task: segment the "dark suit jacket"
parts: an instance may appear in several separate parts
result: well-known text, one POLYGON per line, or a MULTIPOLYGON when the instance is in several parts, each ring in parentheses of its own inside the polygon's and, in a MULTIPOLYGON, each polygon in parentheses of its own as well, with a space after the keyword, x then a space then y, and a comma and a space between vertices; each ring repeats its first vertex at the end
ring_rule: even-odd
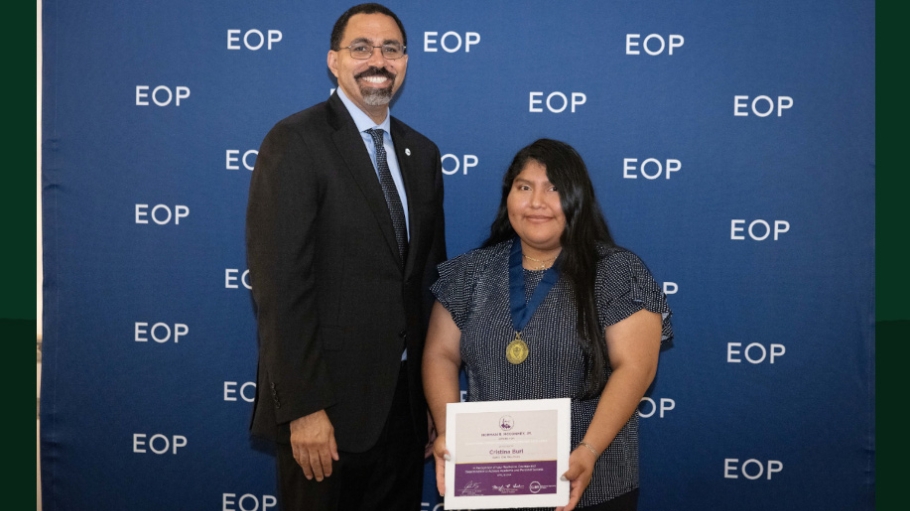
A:
POLYGON ((256 399, 251 428, 253 434, 286 443, 289 439, 289 421, 325 408, 334 427, 339 450, 362 452, 375 445, 391 405, 403 347, 407 345, 411 410, 417 433, 426 436, 426 405, 419 371, 427 319, 432 301, 427 289, 435 275, 435 265, 445 259, 442 176, 439 150, 435 144, 397 119, 391 118, 391 133, 407 193, 410 229, 409 257, 402 269, 391 220, 374 167, 355 124, 336 93, 329 100, 288 117, 273 127, 262 143, 252 175, 247 215, 247 256, 258 324, 259 356, 256 399))

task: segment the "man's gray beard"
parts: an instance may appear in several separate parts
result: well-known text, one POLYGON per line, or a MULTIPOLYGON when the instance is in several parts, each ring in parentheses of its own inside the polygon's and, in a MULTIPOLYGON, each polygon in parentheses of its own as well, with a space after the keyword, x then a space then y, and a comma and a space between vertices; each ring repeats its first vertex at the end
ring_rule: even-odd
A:
POLYGON ((392 86, 384 89, 379 89, 367 87, 361 87, 361 93, 365 103, 371 106, 383 106, 388 104, 392 97, 392 86))

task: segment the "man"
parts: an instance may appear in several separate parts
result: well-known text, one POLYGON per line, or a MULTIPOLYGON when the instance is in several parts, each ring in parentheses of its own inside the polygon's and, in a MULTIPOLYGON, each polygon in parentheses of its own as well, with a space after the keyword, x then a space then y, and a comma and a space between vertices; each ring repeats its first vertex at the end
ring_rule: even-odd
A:
POLYGON ((420 509, 424 452, 427 439, 427 417, 420 372, 426 322, 431 302, 427 287, 435 275, 435 264, 445 259, 442 172, 437 145, 390 115, 388 104, 404 80, 408 62, 406 32, 395 14, 379 4, 361 4, 346 11, 334 25, 327 62, 339 85, 330 99, 280 121, 263 140, 252 177, 247 216, 247 251, 259 332, 258 382, 251 433, 276 441, 280 507, 284 510, 415 510, 420 509))

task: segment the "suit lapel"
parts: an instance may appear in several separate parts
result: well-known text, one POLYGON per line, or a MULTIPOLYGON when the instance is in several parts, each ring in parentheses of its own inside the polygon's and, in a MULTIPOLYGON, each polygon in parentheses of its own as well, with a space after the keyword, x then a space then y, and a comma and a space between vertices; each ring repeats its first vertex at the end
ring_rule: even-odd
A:
POLYGON ((405 262, 404 275, 409 275, 413 268, 413 260, 418 253, 420 238, 417 234, 420 230, 421 215, 416 198, 420 196, 416 189, 417 180, 411 154, 412 149, 408 146, 409 142, 405 130, 393 117, 390 122, 392 139, 401 172, 408 201, 408 219, 410 236, 409 243, 408 257, 405 262))
POLYGON ((379 227, 385 238, 391 255, 400 267, 397 244, 393 227, 388 208, 376 172, 370 159, 361 136, 340 98, 333 94, 328 104, 334 115, 332 124, 337 128, 332 137, 335 145, 345 162, 347 168, 364 197, 366 202, 376 218, 379 227))

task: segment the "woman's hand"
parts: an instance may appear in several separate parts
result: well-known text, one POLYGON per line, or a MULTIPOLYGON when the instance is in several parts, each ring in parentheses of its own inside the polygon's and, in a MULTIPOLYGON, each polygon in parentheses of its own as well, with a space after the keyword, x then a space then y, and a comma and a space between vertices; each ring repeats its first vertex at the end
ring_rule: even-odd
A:
POLYGON ((445 444, 445 434, 443 433, 438 435, 433 444, 433 453, 435 462, 436 484, 440 496, 445 496, 445 460, 449 458, 449 453, 446 449, 445 444))
POLYGON ((597 458, 589 449, 583 446, 580 446, 571 453, 569 460, 569 469, 564 473, 563 477, 570 481, 570 496, 568 504, 563 507, 557 507, 555 511, 572 511, 578 503, 582 495, 590 483, 597 458))

